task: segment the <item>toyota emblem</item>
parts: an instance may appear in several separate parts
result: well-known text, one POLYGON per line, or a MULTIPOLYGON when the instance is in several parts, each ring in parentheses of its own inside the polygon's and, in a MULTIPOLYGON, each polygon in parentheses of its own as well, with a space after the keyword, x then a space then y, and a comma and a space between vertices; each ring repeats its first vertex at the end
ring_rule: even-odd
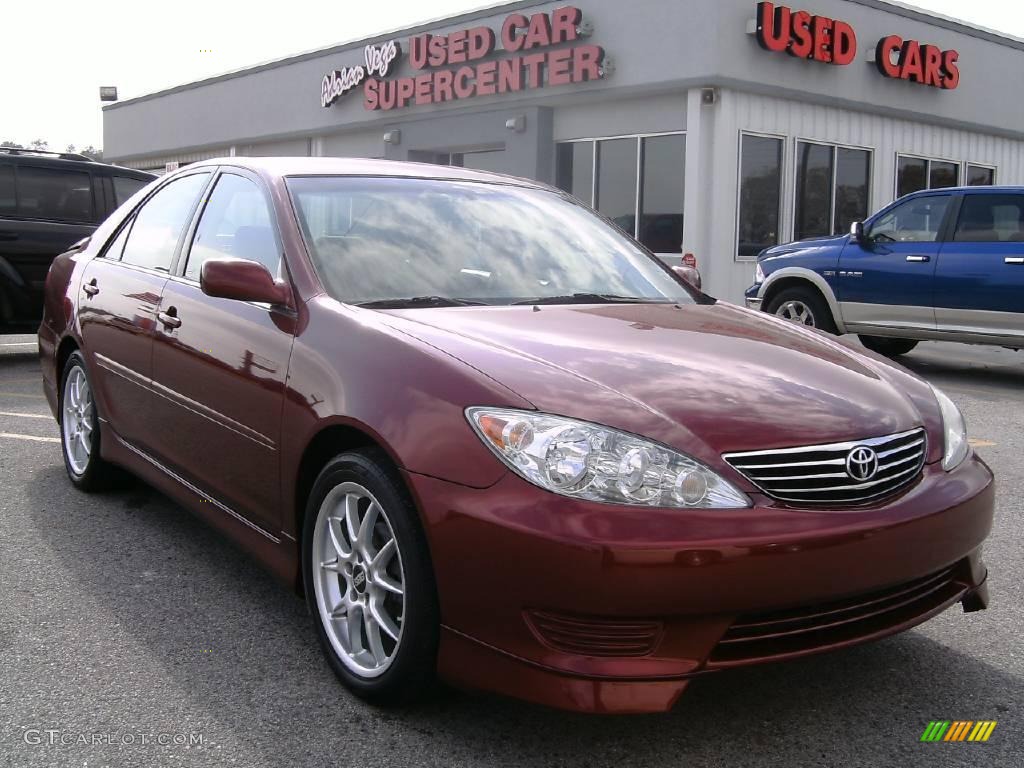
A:
POLYGON ((863 482, 869 480, 874 477, 878 470, 878 457, 874 450, 865 446, 857 446, 850 451, 846 459, 846 472, 852 479, 863 482))

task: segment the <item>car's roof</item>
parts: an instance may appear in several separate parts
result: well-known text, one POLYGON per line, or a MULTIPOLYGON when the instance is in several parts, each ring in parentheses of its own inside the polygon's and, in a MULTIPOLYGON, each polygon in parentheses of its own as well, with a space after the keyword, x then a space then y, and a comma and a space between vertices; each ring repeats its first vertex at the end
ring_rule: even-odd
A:
POLYGON ((1024 194, 1024 186, 1018 185, 962 185, 954 187, 941 187, 924 190, 920 190, 913 193, 908 193, 906 197, 923 195, 931 193, 1004 193, 1024 194))
POLYGON ((437 164, 356 158, 314 157, 234 157, 215 158, 190 165, 187 167, 227 165, 245 168, 273 177, 324 175, 380 176, 405 178, 444 179, 512 184, 541 188, 546 186, 528 179, 494 173, 437 164))
POLYGON ((143 180, 155 179, 154 173, 90 160, 67 155, 63 156, 53 153, 41 153, 30 150, 22 150, 14 149, 8 151, 0 152, 0 160, 13 163, 76 170, 89 170, 96 172, 133 177, 143 180))

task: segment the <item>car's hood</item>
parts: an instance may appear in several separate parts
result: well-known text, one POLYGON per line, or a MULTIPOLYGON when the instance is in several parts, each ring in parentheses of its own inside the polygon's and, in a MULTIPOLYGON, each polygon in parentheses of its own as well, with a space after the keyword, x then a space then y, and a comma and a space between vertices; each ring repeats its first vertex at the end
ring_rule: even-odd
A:
POLYGON ((518 393, 541 410, 601 423, 657 439, 692 452, 695 440, 705 448, 694 455, 717 456, 727 451, 803 445, 886 435, 934 421, 934 400, 924 383, 878 360, 857 353, 828 336, 722 302, 710 306, 624 305, 481 307, 405 310, 386 313, 388 322, 454 356, 518 393))
POLYGON ((757 259, 761 260, 786 255, 798 252, 830 247, 843 244, 848 239, 848 235, 839 235, 804 239, 771 247, 762 252, 757 259))

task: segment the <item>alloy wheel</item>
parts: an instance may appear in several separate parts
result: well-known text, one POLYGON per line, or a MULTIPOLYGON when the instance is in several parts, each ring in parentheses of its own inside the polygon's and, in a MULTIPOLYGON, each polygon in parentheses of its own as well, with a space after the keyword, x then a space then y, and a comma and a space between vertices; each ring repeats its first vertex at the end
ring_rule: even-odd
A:
POLYGON ((82 366, 75 366, 69 373, 64 385, 61 423, 63 448, 70 467, 76 475, 83 475, 88 467, 93 448, 93 400, 90 387, 82 366))
POLYGON ((344 482, 333 488, 321 503, 313 534, 312 563, 316 607, 328 639, 339 659, 352 673, 365 678, 378 677, 390 667, 402 641, 405 610, 405 586, 401 552, 386 511, 366 488, 355 482, 344 482))
POLYGON ((816 327, 815 317, 809 306, 800 300, 789 300, 779 305, 775 313, 777 316, 795 323, 811 327, 816 327))

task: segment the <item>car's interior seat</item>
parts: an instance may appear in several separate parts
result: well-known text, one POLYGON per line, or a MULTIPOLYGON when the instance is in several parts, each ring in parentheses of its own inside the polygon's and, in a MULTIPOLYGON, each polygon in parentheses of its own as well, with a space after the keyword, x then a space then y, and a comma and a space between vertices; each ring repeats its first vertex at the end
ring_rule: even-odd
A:
POLYGON ((1000 238, 995 226, 994 214, 990 205, 973 210, 971 217, 962 219, 954 235, 954 240, 964 242, 998 242, 1000 238))

